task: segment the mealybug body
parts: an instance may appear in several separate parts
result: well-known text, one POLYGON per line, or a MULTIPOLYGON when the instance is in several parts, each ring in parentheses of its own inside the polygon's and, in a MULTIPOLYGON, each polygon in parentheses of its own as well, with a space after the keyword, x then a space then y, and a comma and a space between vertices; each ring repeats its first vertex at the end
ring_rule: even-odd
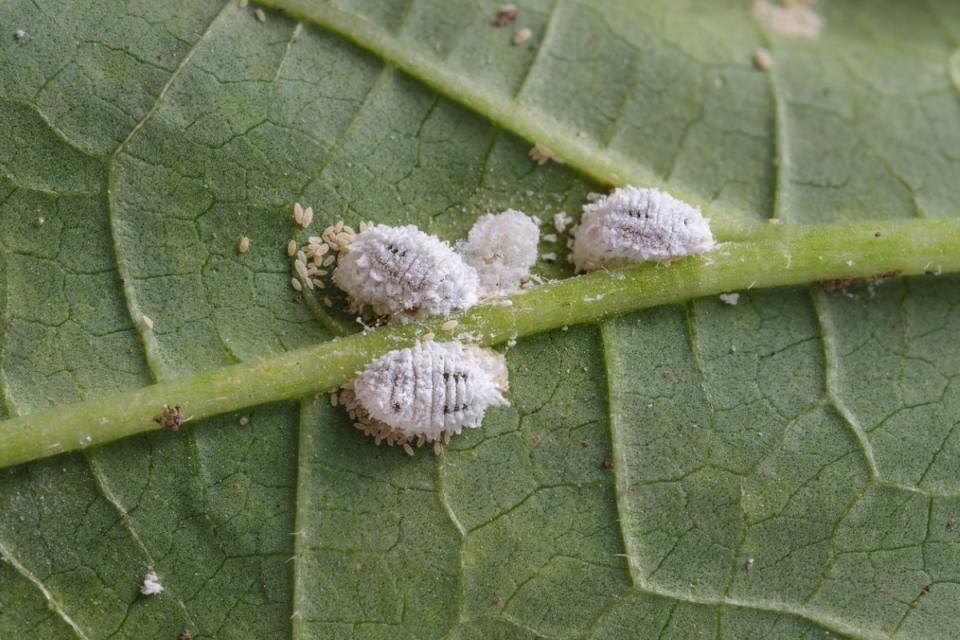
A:
POLYGON ((476 271, 467 265, 448 245, 434 236, 422 232, 413 225, 398 227, 378 225, 359 233, 341 255, 333 277, 336 284, 348 294, 353 305, 358 308, 369 306, 377 316, 420 317, 438 314, 446 314, 455 309, 467 309, 478 301, 478 283, 476 271))
POLYGON ((353 392, 357 401, 373 419, 383 423, 406 438, 424 438, 427 442, 441 439, 444 433, 457 434, 465 427, 478 427, 488 407, 509 404, 500 391, 507 386, 507 372, 503 356, 491 350, 449 342, 426 341, 409 348, 392 351, 374 361, 359 373, 353 385, 353 392))
POLYGON ((487 214, 479 218, 470 231, 467 241, 459 243, 458 249, 465 262, 476 269, 479 278, 480 292, 482 296, 509 294, 517 290, 523 278, 529 275, 531 267, 536 263, 539 240, 539 228, 530 217, 519 211, 509 209, 499 214, 487 214))
POLYGON ((576 233, 572 257, 577 270, 587 271, 634 262, 658 261, 705 252, 713 247, 715 243, 707 221, 698 209, 656 189, 640 189, 633 187, 616 188, 611 194, 583 207, 583 215, 576 233))

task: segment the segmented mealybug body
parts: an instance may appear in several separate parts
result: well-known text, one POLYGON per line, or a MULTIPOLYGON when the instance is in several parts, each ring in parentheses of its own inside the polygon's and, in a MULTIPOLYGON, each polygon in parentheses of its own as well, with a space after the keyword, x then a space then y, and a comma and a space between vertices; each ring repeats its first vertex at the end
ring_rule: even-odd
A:
POLYGON ((392 351, 374 361, 358 374, 353 386, 357 402, 375 419, 408 437, 424 436, 428 441, 437 440, 445 431, 456 435, 465 427, 478 427, 488 407, 509 404, 500 391, 506 387, 506 368, 503 356, 491 350, 449 342, 419 342, 413 347, 392 351))
POLYGON ((708 223, 697 208, 655 189, 640 189, 633 187, 616 188, 610 195, 584 206, 580 225, 577 229, 572 256, 576 269, 585 271, 632 262, 658 261, 704 252, 716 245, 708 223))
POLYGON ((478 301, 478 281, 476 271, 467 265, 448 245, 436 237, 422 232, 413 225, 398 227, 378 225, 360 232, 342 254, 333 277, 337 285, 349 295, 353 304, 358 307, 369 305, 378 316, 421 317, 437 314, 446 314, 455 309, 467 309, 478 301))
POLYGON ((481 296, 506 295, 517 290, 523 278, 529 275, 531 267, 536 263, 539 240, 539 228, 529 216, 517 210, 509 209, 499 214, 486 214, 480 217, 471 229, 467 240, 458 244, 458 250, 466 263, 477 270, 481 296))

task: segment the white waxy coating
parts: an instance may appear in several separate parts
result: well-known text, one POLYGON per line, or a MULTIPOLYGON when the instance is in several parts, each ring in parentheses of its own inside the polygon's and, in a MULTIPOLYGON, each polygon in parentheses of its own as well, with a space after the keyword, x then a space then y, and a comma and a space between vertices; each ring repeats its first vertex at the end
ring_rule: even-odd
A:
POLYGON ((377 315, 405 317, 422 317, 439 314, 447 314, 454 309, 467 309, 478 301, 478 281, 476 271, 446 244, 436 237, 422 232, 413 225, 398 227, 378 225, 360 233, 341 254, 338 265, 333 277, 337 285, 349 295, 355 306, 369 305, 377 315))
POLYGON ((408 348, 392 351, 374 361, 358 374, 353 386, 356 399, 367 411, 369 415, 408 437, 424 436, 429 442, 441 438, 444 431, 454 434, 460 433, 463 427, 479 427, 487 407, 508 405, 501 392, 507 385, 507 372, 504 357, 495 351, 453 342, 425 341, 408 348))
POLYGON ((584 206, 580 225, 577 229, 572 256, 577 270, 587 271, 634 262, 658 261, 705 252, 713 248, 715 244, 708 222, 698 209, 656 189, 640 189, 633 187, 616 188, 610 195, 584 206))
POLYGON ((458 250, 467 264, 475 268, 478 274, 481 296, 510 294, 518 289, 522 279, 529 275, 531 267, 536 263, 539 240, 539 228, 529 216, 517 210, 509 209, 499 214, 486 214, 478 219, 470 231, 467 241, 459 243, 458 250))

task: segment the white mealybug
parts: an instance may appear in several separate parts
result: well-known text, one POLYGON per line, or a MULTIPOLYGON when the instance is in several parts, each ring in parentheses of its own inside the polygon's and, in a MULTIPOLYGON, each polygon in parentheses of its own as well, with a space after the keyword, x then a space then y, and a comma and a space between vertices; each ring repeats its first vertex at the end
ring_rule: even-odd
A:
POLYGON ((630 186, 616 189, 610 194, 584 206, 580 225, 577 229, 572 255, 577 270, 587 271, 634 262, 658 261, 705 252, 714 247, 715 243, 707 221, 698 209, 656 189, 640 189, 630 186))
POLYGON ((340 255, 339 262, 333 277, 336 284, 348 294, 352 305, 358 309, 370 307, 376 315, 408 318, 450 313, 454 309, 467 309, 478 301, 478 281, 476 271, 465 263, 447 244, 436 237, 422 232, 413 225, 398 227, 377 225, 358 234, 340 255))
POLYGON ((502 394, 507 385, 507 371, 504 357, 493 350, 451 342, 424 341, 408 348, 391 351, 368 365, 353 382, 353 393, 357 402, 373 420, 381 422, 404 438, 402 444, 409 439, 435 441, 461 432, 463 428, 478 427, 487 408, 509 404, 502 394))
POLYGON ((536 261, 539 238, 539 228, 529 216, 517 210, 509 209, 499 214, 487 214, 479 218, 470 231, 467 240, 458 243, 458 250, 466 263, 477 270, 481 296, 510 294, 518 289, 523 278, 527 277, 536 261))
POLYGON ((160 594, 164 591, 164 587, 160 582, 158 576, 152 570, 144 576, 140 590, 141 594, 148 596, 160 594))

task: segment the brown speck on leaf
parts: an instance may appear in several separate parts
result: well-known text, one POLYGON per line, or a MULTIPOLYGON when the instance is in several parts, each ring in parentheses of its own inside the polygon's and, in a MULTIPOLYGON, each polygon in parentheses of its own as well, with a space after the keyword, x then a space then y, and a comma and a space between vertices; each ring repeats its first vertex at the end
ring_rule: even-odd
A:
POLYGON ((830 293, 846 291, 849 287, 860 284, 875 284, 899 275, 900 271, 888 271, 865 277, 844 277, 820 281, 825 292, 830 293))
POLYGON ((952 533, 957 531, 957 523, 958 521, 956 517, 950 517, 947 522, 947 530, 952 533))
POLYGON ((498 9, 497 16, 490 24, 495 27, 502 27, 507 26, 516 20, 519 15, 519 9, 513 4, 507 4, 502 6, 498 9))
POLYGON ((495 595, 491 600, 494 605, 499 606, 503 603, 503 599, 498 595, 495 595))
POLYGON ((915 609, 919 607, 922 599, 931 592, 933 584, 927 584, 922 588, 920 593, 911 601, 910 606, 915 609))
POLYGON ((178 431, 184 420, 183 414, 179 405, 172 406, 164 405, 161 413, 152 419, 164 429, 171 431, 178 431))
POLYGON ((177 640, 193 640, 193 633, 188 629, 181 632, 178 636, 177 640))
POLYGON ((881 233, 880 231, 876 231, 874 234, 874 237, 877 238, 881 237, 881 233))
POLYGON ((588 448, 590 445, 589 441, 585 440, 581 441, 581 447, 584 448, 588 448))
POLYGON ((611 469, 613 465, 613 461, 611 456, 610 455, 606 455, 603 459, 602 464, 602 468, 607 469, 611 469))

